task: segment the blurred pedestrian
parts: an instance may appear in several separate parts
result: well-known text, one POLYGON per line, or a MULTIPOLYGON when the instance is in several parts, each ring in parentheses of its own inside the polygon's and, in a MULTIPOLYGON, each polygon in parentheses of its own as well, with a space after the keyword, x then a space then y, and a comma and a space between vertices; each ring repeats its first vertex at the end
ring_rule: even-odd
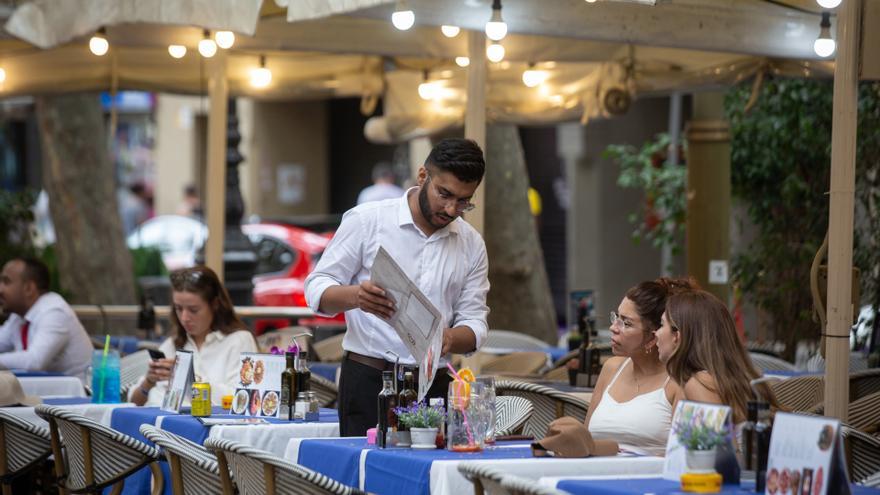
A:
POLYGON ((402 197, 405 191, 395 183, 395 177, 391 166, 386 162, 379 162, 373 168, 372 173, 373 185, 364 188, 360 193, 357 200, 358 205, 369 202, 402 197))

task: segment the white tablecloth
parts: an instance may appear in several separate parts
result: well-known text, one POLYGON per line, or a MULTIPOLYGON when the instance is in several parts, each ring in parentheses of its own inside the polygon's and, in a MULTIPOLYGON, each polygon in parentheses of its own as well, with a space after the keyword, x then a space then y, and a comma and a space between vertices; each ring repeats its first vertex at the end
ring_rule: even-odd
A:
MULTIPOLYGON (((542 459, 540 463, 531 458, 479 460, 475 461, 439 460, 432 463, 430 473, 430 492, 434 495, 456 495, 473 492, 473 485, 458 472, 458 465, 462 462, 466 462, 490 466, 505 473, 535 480, 550 476, 565 478, 588 475, 615 475, 629 478, 639 475, 659 476, 663 472, 664 461, 663 457, 637 457, 620 455, 615 457, 601 457, 570 459, 542 459)), ((298 461, 300 443, 307 438, 292 438, 284 452, 284 458, 294 462, 298 461)), ((364 449, 361 453, 359 464, 359 488, 363 489, 366 458, 371 450, 364 449)), ((529 448, 522 446, 510 446, 501 448, 529 448)))
MULTIPOLYGON (((97 404, 87 403, 85 404, 77 404, 56 406, 74 413, 79 414, 87 418, 109 427, 111 416, 113 409, 120 407, 131 407, 135 405, 131 403, 107 404, 97 404)), ((43 419, 36 415, 34 407, 6 407, 1 410, 10 413, 25 421, 41 426, 48 427, 48 425, 43 419)))
POLYGON ((40 376, 38 377, 19 377, 18 379, 25 394, 44 398, 49 397, 87 397, 82 383, 79 378, 66 376, 40 376))

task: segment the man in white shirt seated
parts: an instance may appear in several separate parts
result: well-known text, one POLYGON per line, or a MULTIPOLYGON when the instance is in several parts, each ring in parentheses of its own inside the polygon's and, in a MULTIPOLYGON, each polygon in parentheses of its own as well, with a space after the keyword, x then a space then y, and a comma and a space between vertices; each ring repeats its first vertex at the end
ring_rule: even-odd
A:
POLYGON ((399 198, 404 195, 404 190, 395 183, 395 177, 391 166, 385 162, 380 162, 374 166, 372 173, 372 177, 374 184, 363 189, 359 194, 357 201, 358 205, 374 201, 379 201, 387 199, 399 198))
POLYGON ((84 379, 86 370, 90 363, 93 347, 88 335, 71 308, 60 295, 49 291, 50 279, 48 269, 41 261, 31 258, 15 258, 5 264, 0 275, 0 307, 9 317, 0 329, 0 369, 20 369, 24 370, 58 372, 84 379))
MULTIPOLYGON (((387 321, 397 309, 384 290, 371 282, 371 267, 381 245, 442 315, 443 334, 442 353, 467 353, 476 350, 487 337, 487 312, 486 297, 489 289, 487 256, 484 241, 478 232, 460 216, 474 208, 471 200, 484 174, 485 164, 482 151, 475 142, 463 139, 445 139, 434 147, 418 173, 418 185, 397 198, 362 204, 348 211, 334 237, 305 283, 305 296, 310 307, 317 313, 328 315, 345 311, 347 331, 343 341, 344 357, 341 367, 338 404, 341 436, 361 436, 378 422, 377 396, 382 387, 382 372, 394 368, 386 351, 391 351, 400 357, 400 363, 412 367, 418 366, 407 347, 387 321)), ((445 397, 449 381, 447 373, 439 371, 428 392, 428 397, 445 397)))

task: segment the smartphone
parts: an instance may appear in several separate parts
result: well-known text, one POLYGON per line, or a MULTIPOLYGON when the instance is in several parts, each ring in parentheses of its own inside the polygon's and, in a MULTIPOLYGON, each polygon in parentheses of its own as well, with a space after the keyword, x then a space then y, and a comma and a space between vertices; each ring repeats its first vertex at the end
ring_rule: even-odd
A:
POLYGON ((166 358, 165 354, 161 351, 153 349, 148 349, 149 354, 152 360, 156 361, 157 360, 166 358))

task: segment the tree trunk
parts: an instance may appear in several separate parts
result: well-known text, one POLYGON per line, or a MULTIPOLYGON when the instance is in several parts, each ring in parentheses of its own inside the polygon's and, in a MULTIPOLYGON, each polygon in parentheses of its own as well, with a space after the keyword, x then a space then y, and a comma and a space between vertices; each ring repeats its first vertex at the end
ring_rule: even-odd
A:
POLYGON ((490 328, 516 331, 533 336, 553 344, 557 343, 556 316, 534 218, 531 213, 528 200, 528 176, 517 127, 512 125, 492 125, 487 128, 486 149, 487 160, 486 175, 486 214, 485 231, 491 287, 488 298, 490 328))
POLYGON ((71 302, 85 304, 135 304, 135 290, 131 256, 124 239, 115 186, 115 171, 107 150, 107 135, 98 97, 94 94, 78 93, 37 98, 36 105, 42 148, 43 182, 50 200, 50 208, 57 239, 55 246, 61 285, 70 295, 71 302))

